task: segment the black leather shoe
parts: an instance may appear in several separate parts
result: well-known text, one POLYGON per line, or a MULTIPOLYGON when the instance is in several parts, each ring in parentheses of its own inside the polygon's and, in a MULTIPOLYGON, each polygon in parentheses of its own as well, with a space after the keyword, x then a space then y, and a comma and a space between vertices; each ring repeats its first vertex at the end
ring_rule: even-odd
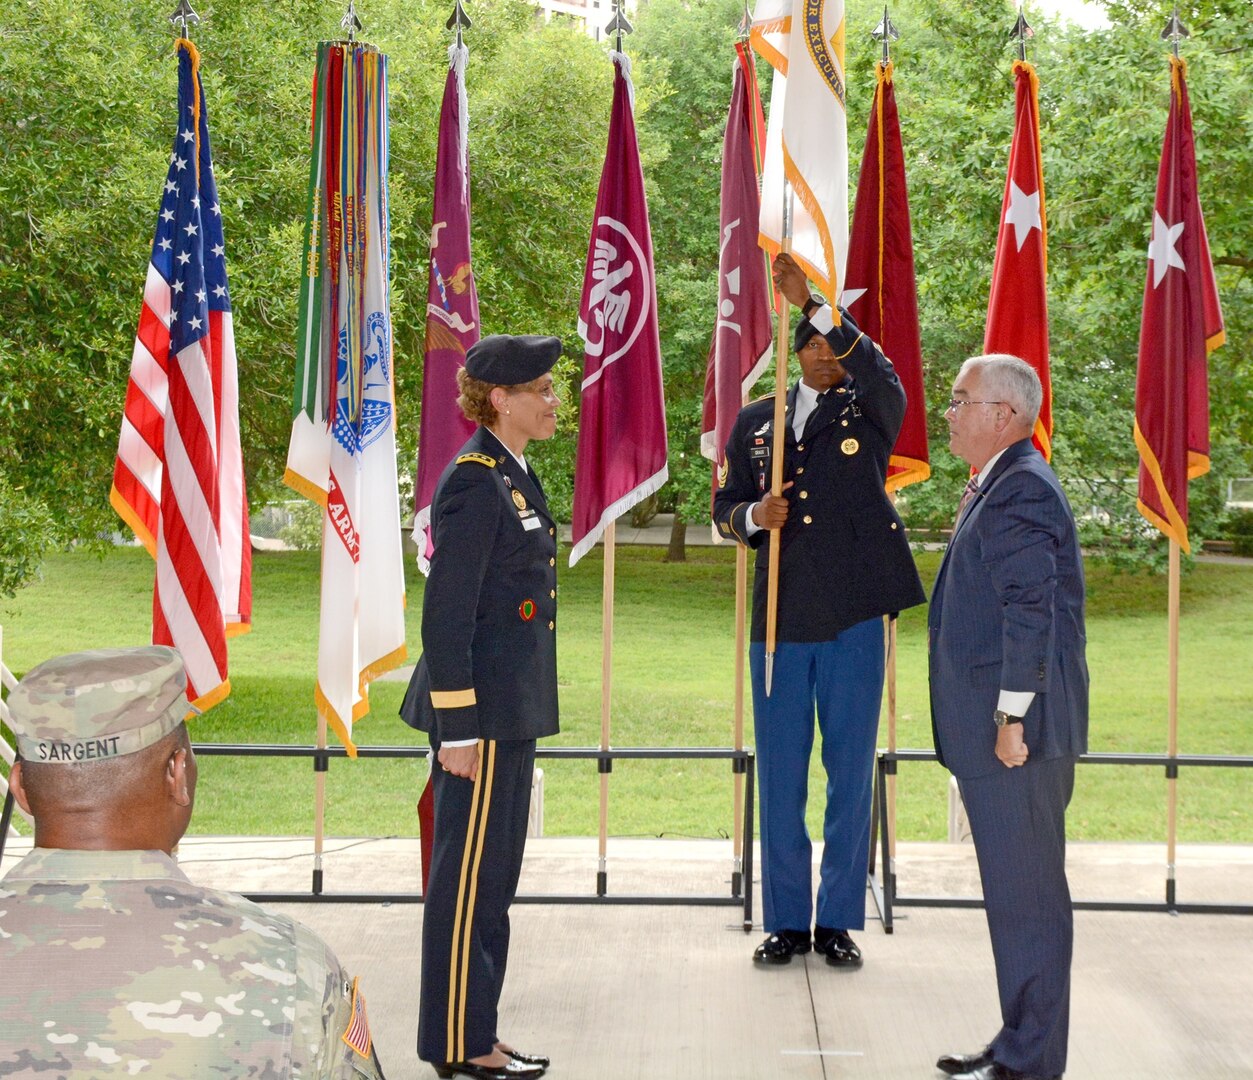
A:
POLYGON ((499 1066, 482 1065, 466 1062, 432 1064, 437 1076, 444 1080, 452 1080, 459 1077, 471 1080, 536 1080, 544 1074, 544 1068, 537 1065, 521 1063, 512 1058, 506 1064, 499 1066))
POLYGON ((814 932, 814 946, 816 951, 824 955, 827 963, 833 966, 856 968, 862 966, 863 960, 859 949, 845 930, 816 926, 814 932))
POLYGON ((785 929, 772 934, 754 951, 753 958, 755 963, 766 965, 781 965, 790 963, 794 955, 807 954, 811 949, 811 937, 808 930, 799 931, 785 929))
POLYGON ((529 1054, 512 1049, 502 1049, 501 1052, 516 1062, 530 1066, 534 1066, 546 1071, 552 1065, 549 1057, 543 1055, 529 1054))
POLYGON ((951 1076, 970 1071, 989 1064, 993 1062, 991 1047, 987 1046, 977 1054, 967 1055, 942 1055, 936 1063, 936 1067, 941 1071, 951 1076))
POLYGON ((1044 1078, 1014 1069, 992 1060, 988 1060, 984 1063, 965 1071, 951 1074, 954 1080, 1057 1080, 1057 1078, 1044 1078))

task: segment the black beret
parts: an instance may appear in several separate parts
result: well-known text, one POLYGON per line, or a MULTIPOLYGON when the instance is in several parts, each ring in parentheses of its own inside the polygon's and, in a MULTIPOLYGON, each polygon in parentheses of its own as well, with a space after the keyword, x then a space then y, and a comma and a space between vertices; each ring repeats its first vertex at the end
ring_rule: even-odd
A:
POLYGON ((812 337, 820 333, 807 317, 802 317, 798 323, 794 333, 793 350, 798 353, 812 337))
POLYGON ((562 343, 558 337, 531 335, 492 335, 477 341, 467 352, 465 366, 467 373, 473 378, 492 385, 515 386, 533 381, 551 370, 562 353, 562 343))

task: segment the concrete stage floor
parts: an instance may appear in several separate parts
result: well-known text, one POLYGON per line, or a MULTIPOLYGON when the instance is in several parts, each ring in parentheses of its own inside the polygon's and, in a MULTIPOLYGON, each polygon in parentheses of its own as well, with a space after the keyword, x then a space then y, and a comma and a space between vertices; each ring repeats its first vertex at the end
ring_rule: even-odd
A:
MULTIPOLYGON (((513 941, 499 1033, 521 1047, 551 1054, 553 1080, 826 1080, 858 1078, 942 1080, 933 1065, 939 1053, 980 1049, 998 1026, 995 981, 983 913, 974 909, 897 908, 894 934, 884 935, 868 892, 866 931, 856 935, 867 962, 860 972, 837 971, 811 955, 781 969, 757 970, 749 960, 760 933, 744 934, 741 909, 730 907, 518 904, 512 916, 513 941)), ((1068 1080, 1214 1080, 1253 1077, 1253 917, 1078 911, 1076 926, 1068 1080)), ((389 1080, 427 1080, 435 1074, 415 1057, 421 905, 276 904, 318 930, 365 985, 372 1030, 389 1080)), ((610 840, 609 893, 729 895, 730 849, 726 841, 610 840)), ((185 839, 179 857, 193 881, 245 891, 308 890, 312 864, 309 840, 216 837, 185 839)), ((1071 886, 1076 899, 1163 899, 1164 848, 1159 845, 1071 844, 1071 886)), ((416 840, 328 839, 324 862, 326 891, 417 891, 416 840)), ((1253 847, 1181 847, 1178 876, 1180 902, 1253 903, 1253 847)), ((900 891, 912 894, 974 895, 978 881, 970 845, 901 844, 896 861, 900 891)), ((524 893, 594 893, 595 840, 546 838, 530 841, 522 886, 524 893)), ((11 840, 3 870, 29 848, 29 839, 11 840)))

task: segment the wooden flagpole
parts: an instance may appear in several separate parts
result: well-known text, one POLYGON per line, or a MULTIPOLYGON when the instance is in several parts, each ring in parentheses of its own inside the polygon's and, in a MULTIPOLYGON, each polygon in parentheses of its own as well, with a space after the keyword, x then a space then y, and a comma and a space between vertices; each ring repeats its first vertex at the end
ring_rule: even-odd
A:
MULTIPOLYGON (((1167 755, 1173 759, 1178 753, 1178 679, 1181 561, 1179 544, 1173 538, 1169 544, 1168 600, 1168 718, 1167 755)), ((1172 767, 1167 772, 1167 857, 1166 902, 1169 907, 1174 907, 1176 883, 1177 799, 1177 771, 1172 767)))
MULTIPOLYGON (((780 307, 776 348, 776 372, 772 440, 772 461, 771 494, 778 497, 782 494, 784 457, 784 436, 790 327, 790 303, 785 297, 780 307)), ((776 653, 779 562, 781 550, 781 528, 770 529, 764 679, 765 695, 770 697, 772 689, 774 657, 776 653)), ((781 254, 790 254, 792 241, 791 202, 790 187, 785 180, 781 254)))
MULTIPOLYGON (((611 715, 612 659, 614 596, 614 578, 616 522, 610 521, 603 534, 604 560, 602 590, 602 682, 600 750, 609 750, 611 715)), ((600 764, 599 815, 599 839, 597 885, 597 896, 605 896, 607 891, 607 852, 608 762, 603 759, 600 764)))

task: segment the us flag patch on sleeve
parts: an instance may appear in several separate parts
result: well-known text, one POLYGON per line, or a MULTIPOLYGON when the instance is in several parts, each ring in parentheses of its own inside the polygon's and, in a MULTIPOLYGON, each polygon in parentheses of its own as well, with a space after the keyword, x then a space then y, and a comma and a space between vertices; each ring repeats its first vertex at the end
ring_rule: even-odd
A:
POLYGON ((351 990, 351 1020, 341 1037, 343 1042, 353 1049, 358 1055, 368 1058, 371 1053, 372 1041, 369 1029, 364 996, 360 988, 358 976, 353 979, 351 990))

